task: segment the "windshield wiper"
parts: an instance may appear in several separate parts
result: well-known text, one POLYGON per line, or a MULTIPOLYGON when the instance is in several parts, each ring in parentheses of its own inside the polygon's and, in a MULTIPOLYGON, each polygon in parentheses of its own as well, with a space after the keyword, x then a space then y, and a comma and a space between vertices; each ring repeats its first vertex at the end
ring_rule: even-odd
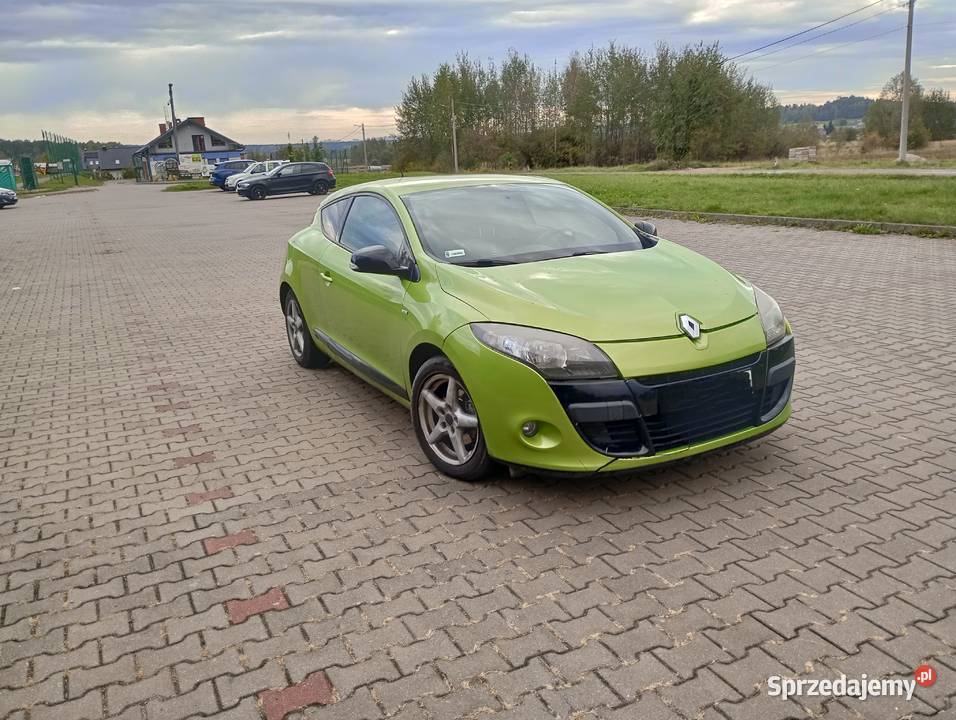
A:
POLYGON ((457 263, 458 265, 468 267, 487 267, 511 265, 516 263, 511 261, 492 259, 484 258, 486 259, 479 259, 472 261, 461 263, 457 263))

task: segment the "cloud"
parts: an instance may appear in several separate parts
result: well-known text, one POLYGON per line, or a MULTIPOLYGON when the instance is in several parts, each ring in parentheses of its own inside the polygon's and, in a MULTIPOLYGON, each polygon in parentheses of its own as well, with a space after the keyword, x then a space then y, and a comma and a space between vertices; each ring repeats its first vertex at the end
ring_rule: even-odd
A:
MULTIPOLYGON (((740 53, 847 12, 844 0, 536 0, 363 0, 237 0, 209 2, 180 0, 32 0, 5 7, 0 45, 0 66, 4 73, 1 134, 37 137, 41 126, 80 136, 144 141, 162 117, 167 82, 174 82, 179 114, 206 115, 212 125, 247 142, 282 141, 288 132, 334 138, 367 115, 382 125, 412 76, 430 72, 462 50, 474 57, 500 59, 511 47, 548 66, 573 52, 613 40, 652 52, 658 41, 679 45, 717 41, 730 54, 740 53)), ((757 79, 783 88, 787 99, 880 87, 899 67, 902 49, 895 35, 802 60, 798 57, 833 44, 854 40, 899 24, 897 13, 888 13, 856 27, 773 55, 773 61, 794 61, 773 67, 769 62, 751 64, 757 79)), ((915 72, 937 78, 951 90, 952 36, 937 30, 951 14, 942 0, 920 0, 915 72)))

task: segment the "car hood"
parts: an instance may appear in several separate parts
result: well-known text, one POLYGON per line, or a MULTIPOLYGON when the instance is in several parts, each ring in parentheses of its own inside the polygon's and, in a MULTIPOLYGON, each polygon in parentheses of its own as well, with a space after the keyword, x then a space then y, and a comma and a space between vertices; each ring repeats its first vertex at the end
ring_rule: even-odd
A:
POLYGON ((469 304, 492 321, 544 328, 577 336, 597 343, 680 336, 677 317, 687 313, 700 322, 703 331, 709 331, 747 319, 757 313, 752 289, 716 263, 679 245, 662 240, 652 249, 567 258, 505 266, 480 268, 438 264, 439 280, 444 291, 469 304))

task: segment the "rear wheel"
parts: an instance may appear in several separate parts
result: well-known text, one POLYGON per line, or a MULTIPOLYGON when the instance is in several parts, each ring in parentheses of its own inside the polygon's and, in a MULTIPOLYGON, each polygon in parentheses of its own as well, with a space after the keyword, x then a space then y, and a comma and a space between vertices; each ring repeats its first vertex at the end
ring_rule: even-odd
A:
POLYGON ((310 194, 317 195, 324 195, 328 193, 328 183, 322 180, 317 180, 313 185, 309 191, 310 194))
POLYGON ((284 311, 288 341, 293 357, 300 366, 307 368, 318 368, 327 366, 331 361, 329 357, 315 346, 295 294, 289 290, 284 303, 284 311))
POLYGON ((458 372, 447 358, 436 357, 427 361, 419 370, 414 381, 411 406, 412 420, 419 444, 434 466, 446 474, 459 480, 474 481, 486 476, 493 462, 488 454, 476 410, 469 394, 458 372))
POLYGON ((255 186, 250 189, 250 198, 254 200, 263 200, 266 196, 266 192, 262 186, 255 186))

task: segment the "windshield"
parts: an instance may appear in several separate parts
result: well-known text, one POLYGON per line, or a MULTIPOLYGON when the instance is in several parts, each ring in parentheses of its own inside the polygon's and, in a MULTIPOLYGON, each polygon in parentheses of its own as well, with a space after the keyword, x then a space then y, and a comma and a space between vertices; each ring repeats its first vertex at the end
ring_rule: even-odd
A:
POLYGON ((587 196, 568 187, 543 184, 504 184, 445 189, 415 193, 403 197, 426 252, 439 261, 458 265, 487 266, 539 261, 565 257, 640 249, 644 247, 636 231, 613 213, 587 196))
POLYGON ((262 172, 265 170, 265 166, 261 163, 257 163, 248 167, 244 172, 248 174, 254 174, 262 172))

